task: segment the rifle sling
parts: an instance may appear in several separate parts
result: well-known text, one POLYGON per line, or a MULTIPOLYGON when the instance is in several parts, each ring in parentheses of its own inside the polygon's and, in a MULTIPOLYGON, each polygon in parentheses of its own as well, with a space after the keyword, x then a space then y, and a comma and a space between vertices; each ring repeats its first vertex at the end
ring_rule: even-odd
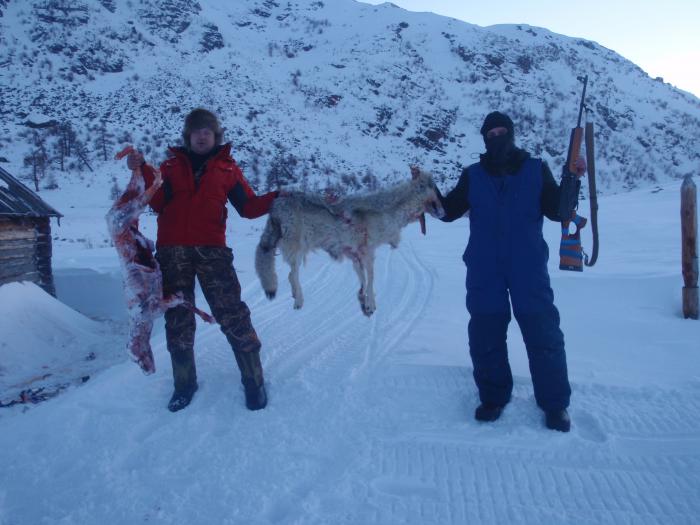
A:
POLYGON ((599 247, 598 228, 597 214, 598 210, 595 170, 594 139, 594 131, 592 122, 587 122, 585 128, 585 143, 590 203, 590 216, 591 230, 593 239, 591 259, 586 255, 584 262, 586 266, 593 266, 597 260, 599 247))

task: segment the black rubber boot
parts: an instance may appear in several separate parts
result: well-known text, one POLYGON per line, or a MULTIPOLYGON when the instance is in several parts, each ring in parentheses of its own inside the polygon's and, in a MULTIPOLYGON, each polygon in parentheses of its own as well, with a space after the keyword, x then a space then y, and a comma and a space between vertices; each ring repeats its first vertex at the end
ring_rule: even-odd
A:
POLYGON ((267 395, 265 387, 262 367, 260 359, 259 351, 252 351, 246 352, 238 351, 234 351, 237 363, 241 372, 241 381, 244 387, 245 394, 246 406, 249 410, 259 410, 265 408, 267 404, 267 395))
POLYGON ((174 385, 174 392, 168 404, 168 408, 171 412, 175 412, 187 407, 190 403, 194 394, 198 388, 193 350, 189 349, 178 353, 171 353, 171 357, 174 385))
POLYGON ((493 404, 487 403, 481 403, 477 408, 475 412, 475 419, 479 421, 486 422, 492 422, 497 420, 501 416, 504 406, 500 405, 493 404))
POLYGON ((545 423, 547 428, 563 432, 570 432, 571 421, 568 413, 566 409, 559 410, 546 412, 545 417, 545 423))
POLYGON ((175 390, 168 404, 168 409, 172 412, 176 412, 188 406, 192 400, 194 393, 198 390, 198 386, 196 383, 192 388, 185 390, 181 391, 175 390))
POLYGON ((252 411, 263 409, 267 406, 267 395, 265 385, 262 384, 258 386, 252 385, 248 386, 244 386, 246 405, 247 408, 252 411))

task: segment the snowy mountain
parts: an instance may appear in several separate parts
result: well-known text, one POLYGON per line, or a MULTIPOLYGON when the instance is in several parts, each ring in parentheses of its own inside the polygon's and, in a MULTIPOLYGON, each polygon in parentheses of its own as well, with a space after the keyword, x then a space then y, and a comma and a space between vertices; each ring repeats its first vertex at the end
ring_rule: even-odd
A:
POLYGON ((0 1, 0 152, 15 173, 38 172, 39 186, 60 186, 60 180, 110 158, 117 145, 134 141, 154 161, 164 158, 166 145, 178 142, 183 116, 196 105, 219 111, 244 171, 259 190, 280 185, 367 187, 407 176, 406 164, 414 161, 431 168, 444 186, 457 177, 461 166, 469 164, 482 149, 478 128, 486 112, 498 108, 513 115, 519 143, 550 162, 556 172, 564 161, 570 128, 575 124, 581 85, 576 76, 589 74, 589 116, 597 127, 599 189, 608 192, 676 179, 698 168, 700 153, 692 146, 700 141, 700 100, 644 73, 639 67, 594 42, 566 37, 525 25, 482 27, 435 15, 408 12, 389 4, 372 6, 349 0, 241 0, 234 2, 210 0, 80 0, 0 1))

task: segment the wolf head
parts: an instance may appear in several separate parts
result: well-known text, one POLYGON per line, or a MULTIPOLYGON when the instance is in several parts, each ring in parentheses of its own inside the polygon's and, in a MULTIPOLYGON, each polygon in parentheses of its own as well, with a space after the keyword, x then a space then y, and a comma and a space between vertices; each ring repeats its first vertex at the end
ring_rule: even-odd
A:
MULTIPOLYGON (((411 166, 412 184, 415 193, 421 197, 423 201, 423 210, 435 218, 439 218, 443 217, 445 213, 439 197, 439 192, 432 178, 431 174, 422 170, 416 166, 411 166)), ((421 225, 421 230, 425 235, 425 218, 423 213, 419 218, 421 225)))

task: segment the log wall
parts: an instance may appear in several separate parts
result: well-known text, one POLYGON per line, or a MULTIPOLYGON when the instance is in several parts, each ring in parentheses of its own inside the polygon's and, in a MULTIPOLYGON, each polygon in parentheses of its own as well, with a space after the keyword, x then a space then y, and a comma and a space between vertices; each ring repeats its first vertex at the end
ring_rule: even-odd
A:
POLYGON ((0 285, 18 281, 28 281, 36 283, 49 293, 55 296, 55 290, 51 266, 51 254, 52 256, 50 220, 47 216, 39 218, 0 218, 0 285))

